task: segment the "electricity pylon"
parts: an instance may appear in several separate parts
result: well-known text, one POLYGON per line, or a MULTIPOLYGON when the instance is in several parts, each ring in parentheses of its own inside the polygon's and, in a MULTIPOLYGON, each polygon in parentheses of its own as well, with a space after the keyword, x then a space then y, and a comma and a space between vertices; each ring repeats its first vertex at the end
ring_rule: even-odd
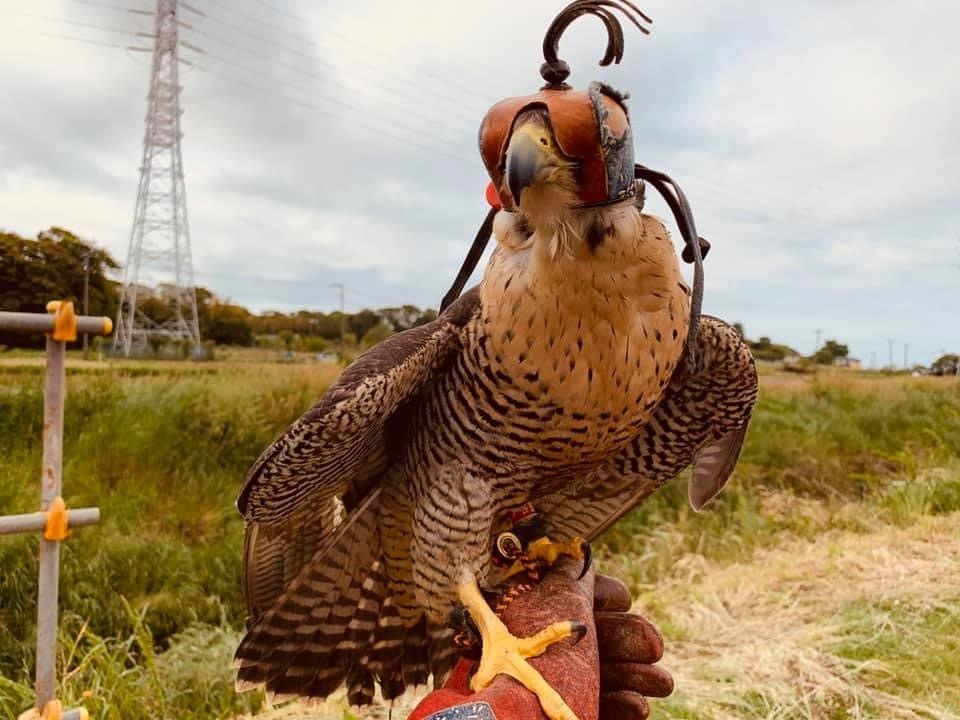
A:
POLYGON ((192 264, 181 149, 179 64, 178 45, 178 0, 157 0, 154 46, 140 179, 119 306, 113 348, 126 356, 143 351, 152 336, 189 343, 195 353, 200 351, 200 336, 192 264), (143 312, 143 302, 151 299, 151 318, 143 312), (145 285, 145 280, 160 289, 156 292, 145 285))

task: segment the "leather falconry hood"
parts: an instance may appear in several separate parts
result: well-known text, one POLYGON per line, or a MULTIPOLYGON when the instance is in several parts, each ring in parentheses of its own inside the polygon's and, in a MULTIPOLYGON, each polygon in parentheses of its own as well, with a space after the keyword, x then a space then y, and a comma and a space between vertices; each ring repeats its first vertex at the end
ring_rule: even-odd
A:
POLYGON ((566 157, 574 161, 576 169, 577 197, 581 206, 593 206, 616 202, 634 196, 636 189, 633 173, 634 158, 632 138, 627 109, 623 103, 624 97, 602 83, 591 83, 588 90, 574 90, 564 84, 548 84, 532 96, 503 99, 489 110, 481 126, 479 140, 482 157, 503 209, 510 211, 515 210, 513 197, 504 183, 505 156, 516 118, 525 111, 537 107, 546 109, 557 145, 566 157))
POLYGON ((526 110, 539 107, 546 110, 554 137, 561 152, 576 164, 577 200, 581 207, 599 206, 621 201, 643 192, 643 183, 648 182, 662 195, 671 209, 685 243, 682 255, 684 261, 694 264, 694 284, 691 301, 691 320, 687 342, 687 362, 696 367, 696 334, 703 294, 703 259, 711 245, 697 234, 691 209, 683 192, 669 176, 635 163, 633 141, 625 95, 600 82, 593 82, 584 90, 575 90, 565 82, 571 71, 568 64, 558 57, 560 37, 573 21, 584 15, 591 15, 603 21, 608 37, 606 52, 598 64, 605 66, 622 61, 624 46, 623 30, 616 13, 620 13, 645 35, 651 32, 644 24, 653 21, 629 0, 574 0, 557 15, 548 28, 543 43, 544 62, 539 71, 545 83, 536 94, 505 99, 493 105, 482 121, 478 138, 482 158, 492 182, 487 195, 492 207, 483 223, 454 283, 441 304, 441 312, 458 297, 477 264, 491 235, 494 216, 501 210, 511 212, 515 210, 513 198, 504 181, 506 151, 517 117, 526 110))

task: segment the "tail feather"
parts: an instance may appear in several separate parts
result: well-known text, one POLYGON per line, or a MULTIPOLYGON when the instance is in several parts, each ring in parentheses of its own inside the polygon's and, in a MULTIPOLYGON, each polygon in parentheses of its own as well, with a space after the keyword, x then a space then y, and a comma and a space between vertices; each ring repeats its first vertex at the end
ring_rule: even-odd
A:
POLYGON ((417 624, 408 630, 404 640, 402 659, 401 676, 405 685, 414 687, 426 684, 429 673, 429 640, 426 630, 426 615, 421 615, 417 624))
POLYGON ((383 697, 389 700, 401 696, 408 686, 424 685, 432 673, 436 685, 444 679, 457 658, 450 628, 429 623, 424 613, 402 617, 389 591, 378 526, 378 504, 373 497, 356 510, 315 554, 268 611, 256 620, 241 642, 236 654, 238 691, 266 684, 267 693, 272 699, 326 697, 345 683, 350 704, 361 706, 372 702, 376 683, 380 685, 383 697))
POLYGON ((375 493, 338 530, 294 579, 272 607, 258 619, 241 642, 236 653, 238 690, 265 683, 270 695, 326 696, 347 678, 353 653, 346 647, 339 647, 344 640, 352 636, 359 642, 363 637, 349 629, 356 619, 357 628, 379 604, 384 588, 377 516, 378 503, 375 493), (370 583, 366 582, 370 577, 381 578, 370 583))
POLYGON ((440 625, 431 623, 428 628, 429 641, 430 645, 429 650, 430 672, 433 678, 434 687, 439 688, 445 681, 459 658, 459 652, 453 641, 453 629, 447 625, 440 625))
POLYGON ((350 671, 346 680, 348 701, 351 706, 360 707, 371 704, 374 698, 375 679, 372 673, 364 667, 360 666, 353 666, 350 671))

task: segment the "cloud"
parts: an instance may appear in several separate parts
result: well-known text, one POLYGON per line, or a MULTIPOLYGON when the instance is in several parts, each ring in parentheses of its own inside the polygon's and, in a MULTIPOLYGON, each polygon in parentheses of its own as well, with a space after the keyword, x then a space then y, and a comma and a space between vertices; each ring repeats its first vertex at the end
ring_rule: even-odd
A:
MULTIPOLYGON (((850 343, 857 354, 886 356, 888 336, 914 344, 910 355, 927 361, 960 341, 951 313, 960 279, 957 221, 960 142, 960 49, 954 39, 960 8, 947 0, 897 5, 856 0, 773 5, 756 0, 655 0, 644 5, 656 22, 650 38, 628 30, 624 64, 604 71, 596 66, 604 36, 594 18, 576 22, 560 44, 578 86, 600 77, 629 92, 638 160, 673 174, 693 202, 699 229, 715 245, 706 264, 708 310, 747 324, 747 329, 810 350, 814 329, 850 343)), ((209 0, 205 18, 184 15, 184 38, 206 53, 183 52, 194 65, 182 67, 183 151, 197 281, 254 308, 334 307, 331 282, 346 282, 349 305, 436 304, 452 279, 486 210, 482 195, 487 181, 476 150, 476 131, 487 108, 503 96, 529 93, 537 87, 541 34, 558 7, 555 1, 465 3, 423 0, 415 6, 382 0, 341 3, 261 3, 209 0)), ((108 32, 19 15, 3 15, 0 74, 9 111, 0 115, 0 226, 30 235, 52 224, 65 225, 125 258, 138 178, 150 56, 38 35, 50 33, 124 45, 150 42, 131 33, 150 31, 149 17, 63 0, 37 0, 26 13, 122 31, 108 32)), ((669 210, 650 193, 649 210, 669 219, 669 210)))

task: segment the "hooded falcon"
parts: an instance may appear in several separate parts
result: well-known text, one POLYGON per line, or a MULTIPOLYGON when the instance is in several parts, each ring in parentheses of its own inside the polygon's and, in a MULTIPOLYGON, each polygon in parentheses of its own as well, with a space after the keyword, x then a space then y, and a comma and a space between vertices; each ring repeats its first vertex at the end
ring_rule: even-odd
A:
MULTIPOLYGON (((624 97, 601 83, 577 92, 564 83, 567 67, 555 57, 558 37, 574 18, 588 13, 602 18, 611 36, 604 64, 620 58, 623 34, 611 7, 636 22, 636 8, 616 0, 579 0, 556 17, 545 42, 544 88, 532 96, 506 99, 491 108, 480 127, 480 149, 500 207, 492 223, 497 245, 479 285, 448 306, 434 322, 393 335, 357 359, 322 398, 261 455, 250 472, 237 502, 246 524, 242 575, 250 626, 236 653, 239 689, 264 685, 274 697, 323 698, 345 683, 351 704, 369 704, 378 682, 385 699, 397 697, 409 686, 443 679, 458 655, 448 618, 455 607, 464 607, 482 641, 482 658, 472 683, 476 690, 506 672, 537 694, 548 718, 574 717, 564 701, 525 660, 583 629, 573 619, 550 626, 531 638, 513 638, 483 596, 501 577, 492 560, 495 541, 531 505, 550 530, 529 552, 548 562, 594 538, 660 486, 691 465, 689 500, 698 510, 721 490, 735 467, 756 397, 756 370, 749 350, 732 326, 699 313, 699 300, 684 281, 671 239, 661 221, 642 212, 642 183, 635 181, 631 130, 624 97)), ((693 218, 681 212, 681 228, 689 244, 693 218)), ((653 174, 650 182, 660 189, 664 175, 653 174)), ((670 205, 687 208, 681 192, 670 205)))

